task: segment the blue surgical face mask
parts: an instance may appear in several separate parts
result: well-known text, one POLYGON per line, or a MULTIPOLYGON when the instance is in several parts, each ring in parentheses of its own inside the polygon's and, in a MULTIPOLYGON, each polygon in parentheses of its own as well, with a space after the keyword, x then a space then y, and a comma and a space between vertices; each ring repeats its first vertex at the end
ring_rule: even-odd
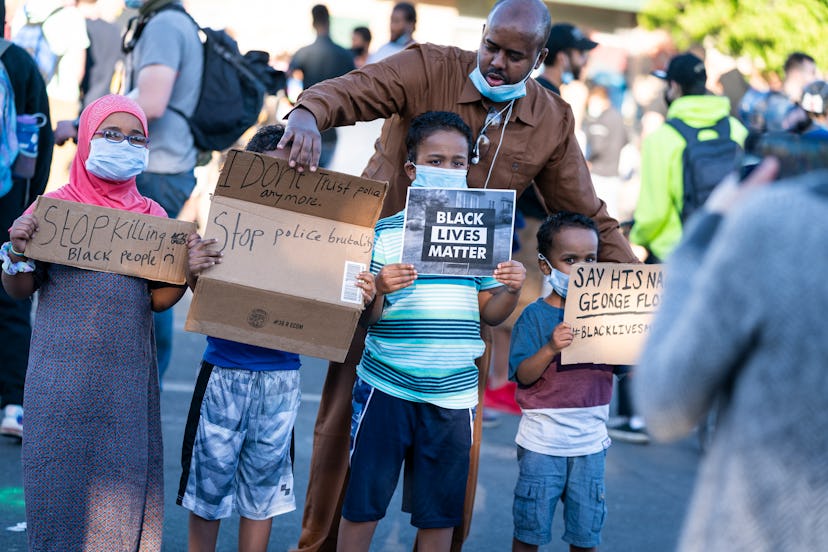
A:
POLYGON ((486 80, 480 69, 479 56, 478 51, 477 64, 474 70, 470 73, 469 77, 480 94, 496 103, 511 101, 524 97, 526 94, 526 82, 530 76, 534 67, 537 62, 537 58, 527 74, 523 79, 516 83, 496 86, 491 86, 486 80))
POLYGON ((424 165, 415 165, 416 171, 415 180, 411 183, 411 187, 426 188, 467 188, 467 171, 458 169, 447 169, 424 165))
POLYGON ((554 268, 544 255, 538 254, 539 259, 545 262, 550 269, 550 274, 545 276, 546 280, 557 294, 563 298, 566 298, 569 279, 569 275, 562 272, 554 268))
POLYGON ((562 84, 568 84, 572 83, 575 79, 574 74, 570 71, 566 71, 562 73, 561 78, 562 84))
POLYGON ((136 147, 129 144, 127 140, 117 143, 110 142, 103 138, 91 140, 90 153, 85 164, 88 172, 103 179, 118 182, 126 181, 144 171, 147 167, 149 150, 144 147, 136 147))
POLYGON ((139 9, 142 5, 144 2, 144 0, 125 0, 125 4, 126 8, 131 9, 139 9))

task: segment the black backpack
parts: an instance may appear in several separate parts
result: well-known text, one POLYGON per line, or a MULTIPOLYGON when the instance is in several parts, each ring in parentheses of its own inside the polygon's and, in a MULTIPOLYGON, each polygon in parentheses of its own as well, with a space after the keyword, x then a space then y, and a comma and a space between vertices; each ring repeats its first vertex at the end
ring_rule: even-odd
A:
POLYGON ((725 116, 712 127, 693 128, 675 117, 666 121, 671 126, 682 136, 686 143, 683 155, 683 206, 680 212, 682 224, 705 202, 715 187, 729 174, 739 167, 743 153, 742 147, 731 138, 729 117, 725 116), (714 130, 718 138, 700 141, 697 134, 704 130, 714 130))
POLYGON ((203 28, 178 4, 171 4, 137 19, 137 25, 129 42, 124 44, 123 50, 128 53, 133 49, 150 17, 165 9, 174 9, 187 15, 198 28, 203 40, 204 50, 204 61, 201 87, 197 104, 193 114, 189 117, 177 108, 167 106, 170 110, 185 118, 190 126, 196 147, 204 151, 221 151, 233 145, 243 133, 256 123, 263 105, 265 93, 274 94, 285 88, 286 80, 284 73, 269 66, 269 53, 261 51, 251 51, 244 55, 240 53, 237 43, 223 30, 203 28))

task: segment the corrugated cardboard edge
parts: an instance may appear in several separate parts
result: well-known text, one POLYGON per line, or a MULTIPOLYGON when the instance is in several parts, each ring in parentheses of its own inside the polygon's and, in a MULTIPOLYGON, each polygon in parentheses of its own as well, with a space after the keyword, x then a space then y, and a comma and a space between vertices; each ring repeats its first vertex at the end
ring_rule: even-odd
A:
POLYGON ((201 291, 205 284, 214 284, 251 291, 261 291, 254 288, 201 277, 193 296, 185 323, 184 330, 229 340, 321 358, 337 362, 344 362, 358 322, 363 310, 357 308, 350 309, 347 307, 288 295, 276 292, 262 292, 277 297, 282 297, 314 303, 326 308, 335 308, 346 312, 350 310, 349 333, 342 346, 338 346, 316 342, 298 340, 280 336, 274 336, 243 329, 236 325, 228 322, 199 320, 195 317, 203 307, 201 301, 210 301, 210 294, 201 291))

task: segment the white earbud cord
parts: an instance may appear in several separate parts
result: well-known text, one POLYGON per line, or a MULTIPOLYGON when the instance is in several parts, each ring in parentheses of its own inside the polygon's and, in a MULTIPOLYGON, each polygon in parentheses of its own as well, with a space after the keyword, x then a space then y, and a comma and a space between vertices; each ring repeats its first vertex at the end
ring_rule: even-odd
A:
POLYGON ((500 139, 492 160, 484 185, 485 190, 488 186, 495 162, 496 162, 499 152, 503 142, 504 134, 512 113, 513 107, 515 100, 512 100, 507 107, 508 109, 505 120, 502 127, 500 139))

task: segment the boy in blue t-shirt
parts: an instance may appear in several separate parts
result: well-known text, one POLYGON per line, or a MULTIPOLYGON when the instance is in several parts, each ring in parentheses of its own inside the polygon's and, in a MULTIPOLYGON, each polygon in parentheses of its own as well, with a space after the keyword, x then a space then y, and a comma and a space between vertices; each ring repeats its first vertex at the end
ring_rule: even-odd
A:
POLYGON ((563 320, 570 268, 575 263, 597 261, 599 237, 597 226, 589 217, 562 210, 547 218, 537 232, 539 268, 553 289, 549 295, 527 306, 513 328, 510 353, 509 377, 518 384, 516 399, 522 410, 522 416, 515 441, 520 474, 516 485, 513 509, 514 521, 513 551, 536 551, 539 545, 550 543, 552 522, 557 501, 563 500, 565 529, 563 540, 570 544, 570 551, 596 550, 606 514, 604 483, 604 467, 606 450, 610 443, 606 427, 612 390, 613 367, 601 364, 560 365, 561 351, 573 342, 573 330, 563 320))
MULTIPOLYGON (((191 550, 215 550, 220 521, 235 510, 240 516, 238 549, 251 551, 267 549, 273 516, 295 510, 291 447, 293 429, 300 402, 299 355, 208 336, 207 345, 191 403, 182 448, 182 471, 177 502, 191 511, 189 518, 189 546, 191 550)), ((200 272, 221 261, 221 254, 212 248, 216 240, 202 240, 196 233, 190 236, 189 271, 188 283, 194 290, 200 272)), ((270 125, 260 129, 247 145, 247 150, 287 158, 276 147, 284 131, 282 125, 270 125)), ((366 303, 373 297, 373 275, 364 271, 357 280, 366 303)))
MULTIPOLYGON (((385 513, 396 486, 401 468, 405 464, 403 509, 411 513, 411 524, 418 528, 417 541, 421 550, 450 550, 452 528, 462 522, 472 431, 472 411, 478 401, 478 370, 474 362, 485 350, 480 335, 480 320, 492 326, 500 323, 513 311, 525 278, 525 269, 518 261, 500 262, 492 277, 451 277, 439 275, 418 275, 413 266, 401 263, 404 211, 377 222, 371 270, 375 275, 376 297, 363 314, 362 323, 368 327, 364 353, 357 369, 357 381, 354 385, 350 477, 343 504, 338 541, 340 550, 368 550, 376 525, 385 513)), ((414 187, 465 188, 472 138, 470 129, 457 114, 446 112, 428 112, 413 119, 407 136, 408 158, 404 168, 414 187)))

